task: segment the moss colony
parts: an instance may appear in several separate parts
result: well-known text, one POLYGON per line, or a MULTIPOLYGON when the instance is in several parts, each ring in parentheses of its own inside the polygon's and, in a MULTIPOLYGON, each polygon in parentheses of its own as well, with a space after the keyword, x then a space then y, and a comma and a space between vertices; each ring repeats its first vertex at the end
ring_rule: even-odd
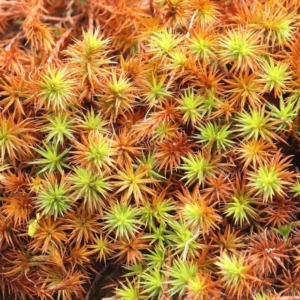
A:
POLYGON ((148 1, 126 0, 1 0, 0 5, 0 169, 0 289, 4 299, 106 299, 137 300, 142 299, 243 300, 299 299, 300 293, 300 173, 300 2, 296 0, 152 0, 148 1))

